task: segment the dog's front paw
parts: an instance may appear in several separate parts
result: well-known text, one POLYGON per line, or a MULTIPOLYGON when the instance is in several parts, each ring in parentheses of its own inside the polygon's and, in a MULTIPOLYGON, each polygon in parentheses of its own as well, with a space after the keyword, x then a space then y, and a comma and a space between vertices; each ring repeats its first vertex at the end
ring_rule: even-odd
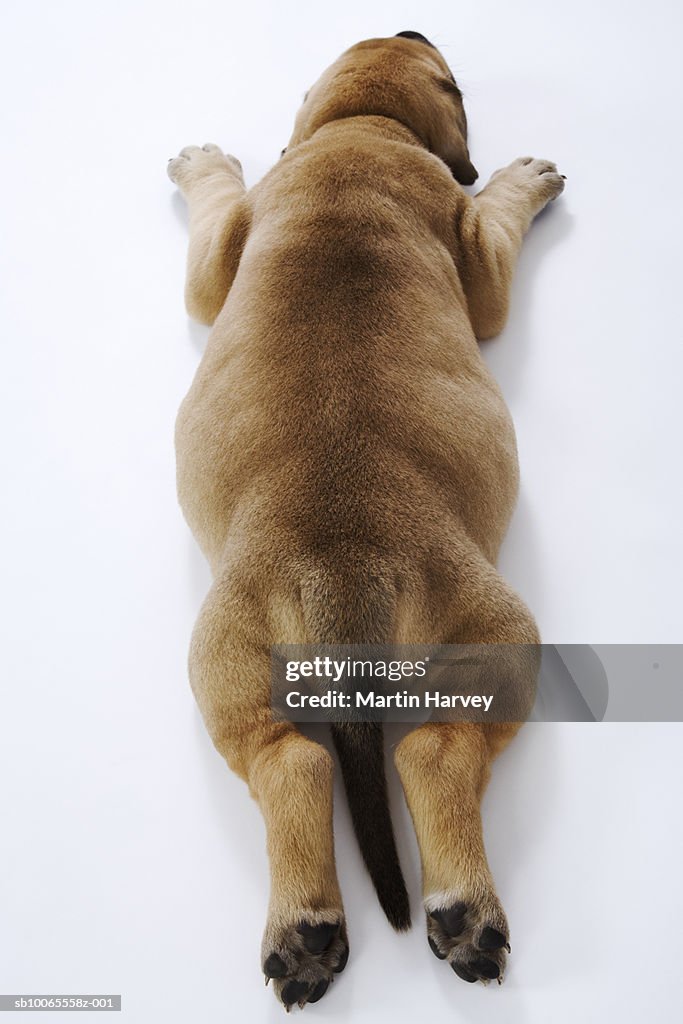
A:
POLYGON ((178 156, 169 160, 167 167, 169 177, 179 188, 184 189, 195 180, 217 172, 223 172, 235 176, 243 183, 242 167, 238 159, 229 154, 225 154, 216 144, 207 143, 203 146, 188 146, 182 149, 178 156))
POLYGON ((301 1007, 319 1001, 326 992, 335 974, 342 972, 347 962, 349 950, 343 913, 305 911, 290 924, 271 921, 266 928, 262 949, 262 967, 267 983, 272 979, 276 995, 288 1011, 295 1002, 301 1007))
POLYGON ((507 920, 498 899, 491 890, 469 898, 464 898, 452 893, 439 894, 425 900, 429 946, 437 958, 447 961, 458 977, 472 983, 479 980, 485 983, 495 979, 501 984, 506 964, 506 953, 509 949, 507 920))
POLYGON ((546 202, 556 199, 563 192, 566 178, 558 172, 556 164, 550 161, 531 157, 521 157, 495 173, 492 178, 502 175, 510 179, 510 183, 536 193, 546 202))

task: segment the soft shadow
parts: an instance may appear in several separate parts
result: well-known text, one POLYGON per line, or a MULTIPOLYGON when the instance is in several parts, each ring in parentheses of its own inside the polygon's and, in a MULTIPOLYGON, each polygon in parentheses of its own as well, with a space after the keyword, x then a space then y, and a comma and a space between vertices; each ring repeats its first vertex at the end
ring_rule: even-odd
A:
POLYGON ((205 325, 196 322, 188 318, 187 325, 191 342, 198 355, 202 356, 205 350, 211 328, 205 325))
POLYGON ((180 191, 176 190, 171 196, 171 206, 174 214, 179 223, 187 230, 189 225, 189 220, 187 204, 180 191))
POLYGON ((498 567, 502 575, 520 595, 532 611, 544 607, 546 588, 540 564, 540 555, 532 510, 522 484, 516 507, 499 556, 498 567))
POLYGON ((188 580, 194 604, 198 612, 205 599, 212 584, 212 577, 209 565, 195 540, 188 533, 188 580))
MULTIPOLYGON (((513 281, 509 317, 506 327, 498 337, 485 342, 481 346, 482 355, 507 398, 511 399, 519 391, 525 368, 525 359, 530 349, 532 338, 530 313, 533 307, 533 299, 540 263, 548 257, 549 252, 567 238, 572 231, 574 219, 561 197, 545 208, 536 218, 524 240, 513 281)), ((548 327, 550 333, 553 327, 550 323, 548 327)))
MULTIPOLYGON (((547 206, 535 220, 523 243, 512 291, 510 316, 506 328, 498 338, 483 344, 482 353, 490 370, 500 385, 506 400, 510 401, 516 394, 523 402, 524 376, 528 357, 533 341, 531 318, 534 290, 540 264, 552 249, 566 239, 572 231, 574 219, 561 198, 547 206)), ((542 576, 531 507, 524 491, 524 464, 520 466, 522 482, 519 497, 507 534, 502 546, 498 564, 501 573, 517 589, 532 611, 543 607, 546 589, 542 576)), ((552 324, 548 324, 548 333, 552 333, 552 324)))
MULTIPOLYGON (((527 884, 519 881, 527 875, 528 866, 524 855, 540 842, 545 831, 553 825, 553 818, 562 812, 554 799, 559 787, 556 748, 559 725, 555 723, 527 723, 494 764, 490 783, 484 798, 482 810, 487 852, 499 895, 505 907, 507 898, 513 904, 519 902, 516 894, 526 891, 527 884)), ((538 928, 544 928, 543 915, 539 906, 538 928)))
POLYGON ((220 833, 225 849, 230 851, 230 862, 238 866, 235 878, 249 880, 249 890, 263 895, 263 903, 260 909, 260 918, 265 919, 268 890, 268 867, 265 852, 265 827, 258 805, 251 797, 245 783, 233 773, 212 744, 199 710, 195 704, 193 720, 196 758, 199 763, 203 781, 202 789, 211 808, 211 820, 220 833))
MULTIPOLYGON (((192 346, 200 357, 202 356, 205 350, 210 330, 206 325, 200 324, 188 318, 188 331, 192 346)), ((182 226, 186 235, 188 231, 189 221, 187 204, 180 191, 176 190, 171 197, 171 205, 175 218, 182 226)))
MULTIPOLYGON (((202 791, 210 807, 212 821, 219 832, 225 849, 229 852, 230 863, 235 866, 235 877, 246 880, 251 892, 263 895, 262 907, 255 907, 255 913, 265 920, 268 889, 267 883, 268 871, 264 840, 264 826, 260 812, 243 781, 231 771, 226 763, 213 746, 198 707, 195 703, 193 717, 194 749, 203 782, 202 791)), ((188 533, 188 554, 187 579, 192 600, 197 616, 212 583, 210 568, 200 549, 192 537, 188 533)))
POLYGON ((399 775, 394 762, 395 751, 402 738, 415 727, 407 723, 386 723, 385 728, 385 737, 387 780, 392 818, 396 833, 397 846, 401 865, 411 901, 411 911, 414 924, 421 929, 424 925, 421 904, 421 884, 422 872, 418 844, 399 775))

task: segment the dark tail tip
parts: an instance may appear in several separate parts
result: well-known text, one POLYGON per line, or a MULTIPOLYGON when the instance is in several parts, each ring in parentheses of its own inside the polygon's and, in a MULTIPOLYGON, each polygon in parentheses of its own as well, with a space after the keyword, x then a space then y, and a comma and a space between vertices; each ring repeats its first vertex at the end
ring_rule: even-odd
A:
POLYGON ((399 932, 409 931, 411 925, 411 918, 408 895, 403 882, 402 892, 394 892, 390 898, 378 890, 378 896, 380 904, 389 922, 394 929, 399 932))
POLYGON ((390 815, 384 762, 383 731, 380 723, 351 723, 333 725, 332 734, 339 757, 350 810, 355 832, 363 858, 377 893, 379 901, 391 925, 398 931, 408 930, 411 922, 408 896, 398 857, 390 815))

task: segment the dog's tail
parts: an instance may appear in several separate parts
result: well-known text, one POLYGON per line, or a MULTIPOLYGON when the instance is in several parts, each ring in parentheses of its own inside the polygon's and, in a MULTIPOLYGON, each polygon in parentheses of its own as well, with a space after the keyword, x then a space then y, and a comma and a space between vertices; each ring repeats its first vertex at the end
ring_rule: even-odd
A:
POLYGON ((341 765, 342 773, 355 832, 363 858, 377 893, 379 901, 391 925, 398 931, 409 929, 411 921, 408 896, 398 857, 390 814, 384 762, 383 730, 380 723, 366 722, 338 723, 332 726, 332 734, 341 765))
MULTIPOLYGON (((408 894, 399 861, 390 813, 384 759, 383 729, 380 722, 338 722, 332 725, 332 735, 339 758, 353 825, 362 856, 375 888, 381 905, 391 925, 398 931, 409 929, 411 923, 408 894)), ((369 574, 366 567, 363 572, 349 572, 318 576, 302 589, 304 612, 310 638, 316 642, 328 644, 365 644, 386 642, 390 639, 394 616, 395 594, 393 586, 379 576, 369 574)))

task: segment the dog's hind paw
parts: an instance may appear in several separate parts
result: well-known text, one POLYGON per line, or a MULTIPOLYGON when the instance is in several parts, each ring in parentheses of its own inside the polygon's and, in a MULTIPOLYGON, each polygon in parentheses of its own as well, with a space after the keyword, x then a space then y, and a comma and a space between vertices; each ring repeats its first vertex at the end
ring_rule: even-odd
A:
POLYGON ((472 898, 459 898, 451 893, 438 894, 425 900, 429 946, 437 958, 447 961, 458 977, 465 981, 472 983, 478 980, 487 983, 492 980, 502 981, 509 949, 509 931, 505 915, 495 894, 489 891, 480 896, 472 898))
POLYGON ((315 1003, 323 997, 335 975, 344 970, 348 957, 349 949, 343 915, 311 911, 300 916, 296 922, 288 925, 271 923, 267 926, 262 949, 263 954, 262 965, 267 984, 272 980, 276 995, 288 1011, 295 1004, 302 1008, 308 1003, 315 1003))

